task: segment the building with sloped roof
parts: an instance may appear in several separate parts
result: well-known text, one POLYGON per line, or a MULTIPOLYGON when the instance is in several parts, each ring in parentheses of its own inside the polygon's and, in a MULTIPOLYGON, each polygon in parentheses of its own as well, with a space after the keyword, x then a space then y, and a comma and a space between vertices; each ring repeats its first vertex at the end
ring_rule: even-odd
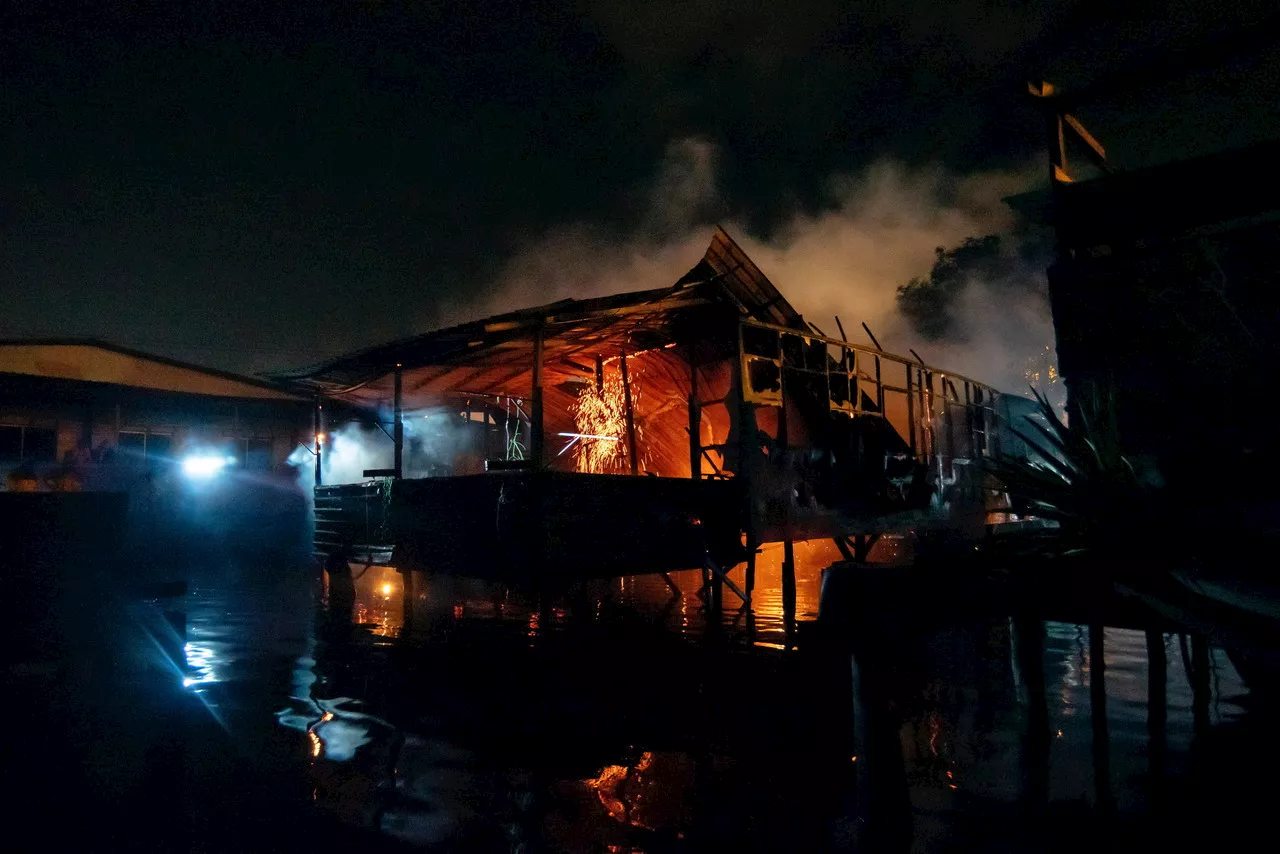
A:
POLYGON ((724 230, 717 229, 703 258, 674 284, 650 290, 527 308, 372 347, 315 366, 278 375, 274 379, 319 397, 382 413, 362 431, 370 465, 334 478, 345 426, 330 418, 318 432, 331 435, 317 466, 317 550, 322 554, 467 575, 610 576, 704 565, 730 566, 754 554, 753 544, 864 535, 923 527, 982 524, 985 505, 978 462, 999 449, 1001 395, 981 383, 886 352, 824 335, 808 323, 724 230))
POLYGON ((209 444, 224 448, 244 468, 269 470, 289 456, 310 425, 311 402, 301 394, 271 382, 207 368, 91 339, 0 340, 0 466, 27 462, 40 468, 72 459, 84 464, 109 460, 126 463, 167 460, 196 445, 209 444))

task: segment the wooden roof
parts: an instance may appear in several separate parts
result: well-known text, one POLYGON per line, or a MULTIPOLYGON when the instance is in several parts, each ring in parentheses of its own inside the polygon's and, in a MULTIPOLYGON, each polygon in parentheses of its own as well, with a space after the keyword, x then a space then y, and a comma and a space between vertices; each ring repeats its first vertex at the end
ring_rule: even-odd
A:
POLYGON ((740 316, 803 329, 800 315, 723 229, 717 229, 702 260, 673 286, 585 300, 565 300, 541 306, 514 311, 361 350, 311 368, 275 375, 275 379, 355 402, 374 403, 391 398, 391 377, 397 365, 402 368, 405 406, 418 406, 445 392, 524 396, 531 391, 534 350, 539 333, 543 339, 543 358, 547 384, 554 384, 565 377, 592 374, 594 356, 638 353, 681 343, 712 332, 715 317, 740 316))

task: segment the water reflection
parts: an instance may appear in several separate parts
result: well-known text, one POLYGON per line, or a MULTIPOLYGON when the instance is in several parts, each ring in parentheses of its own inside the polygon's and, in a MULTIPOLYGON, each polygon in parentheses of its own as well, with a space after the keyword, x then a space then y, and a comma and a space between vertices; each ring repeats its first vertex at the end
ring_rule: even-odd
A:
MULTIPOLYGON (((1240 679, 1222 652, 1158 633, 1007 617, 900 634, 850 655, 819 642, 815 626, 825 552, 797 545, 796 614, 784 613, 779 555, 759 560, 752 609, 741 610, 728 591, 721 611, 706 608, 699 572, 673 573, 676 592, 659 576, 595 582, 536 592, 416 573, 407 597, 403 575, 389 568, 353 569, 354 596, 347 611, 303 579, 287 594, 208 585, 194 591, 188 617, 187 676, 246 748, 297 772, 308 811, 385 838, 467 850, 1050 850, 1147 816, 1172 817, 1182 802, 1170 780, 1202 780, 1216 734, 1248 721, 1240 679), (270 720, 289 755, 273 753, 255 721, 270 720)), ((1238 747, 1227 767, 1254 759, 1238 747)))
POLYGON ((183 686, 199 691, 202 684, 218 681, 214 669, 215 653, 210 647, 191 642, 187 642, 184 646, 185 661, 190 675, 183 678, 183 686))

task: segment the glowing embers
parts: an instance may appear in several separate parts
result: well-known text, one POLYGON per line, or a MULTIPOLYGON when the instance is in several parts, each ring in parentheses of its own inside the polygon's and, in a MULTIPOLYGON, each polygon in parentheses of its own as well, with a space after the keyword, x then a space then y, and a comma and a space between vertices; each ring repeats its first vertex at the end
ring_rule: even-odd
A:
MULTIPOLYGON (((582 391, 569 410, 577 430, 576 434, 563 434, 571 440, 561 453, 572 450, 576 470, 584 473, 617 474, 629 471, 628 452, 626 390, 619 365, 605 365, 603 381, 600 387, 589 386, 582 391)), ((638 406, 639 390, 635 381, 637 360, 632 358, 629 366, 632 372, 631 395, 633 408, 638 406)), ((641 439, 640 427, 637 423, 637 445, 641 439)))

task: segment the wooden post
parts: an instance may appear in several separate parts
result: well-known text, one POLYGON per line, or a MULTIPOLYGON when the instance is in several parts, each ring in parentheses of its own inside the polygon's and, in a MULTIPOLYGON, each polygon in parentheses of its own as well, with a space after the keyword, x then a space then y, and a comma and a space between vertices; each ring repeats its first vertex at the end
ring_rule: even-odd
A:
POLYGON ((634 475, 638 474, 638 464, 634 418, 632 398, 630 389, 626 355, 624 351, 620 357, 620 368, 623 387, 630 473, 634 475))
POLYGON ((917 459, 917 448, 913 383, 914 368, 909 363, 906 367, 906 396, 908 427, 908 438, 913 460, 917 459))
POLYGON ((688 406, 691 478, 695 480, 701 480, 701 467, 702 451, 700 441, 701 415, 698 386, 697 371, 697 366, 694 360, 694 353, 692 345, 689 350, 690 366, 690 392, 688 406))
POLYGON ((322 486, 323 431, 322 402, 317 394, 313 415, 314 457, 314 486, 322 486))
POLYGON ((403 437, 402 390, 402 365, 397 363, 394 372, 393 432, 394 452, 393 469, 395 478, 400 479, 403 475, 403 437))
MULTIPOLYGON (((791 497, 788 496, 784 511, 784 558, 782 568, 782 593, 784 613, 784 621, 788 627, 794 623, 796 600, 796 586, 793 541, 791 531, 792 512, 791 497)), ((782 368, 779 372, 780 402, 777 425, 777 445, 779 452, 779 459, 770 462, 782 468, 784 480, 789 481, 791 476, 786 388, 782 368)))
POLYGON ((788 622, 794 621, 796 605, 796 579, 793 541, 789 533, 784 541, 784 558, 782 568, 782 595, 784 614, 784 619, 788 622))
POLYGON ((875 376, 877 387, 877 405, 878 411, 882 416, 884 413, 884 391, 881 379, 881 360, 878 354, 874 358, 875 372, 875 376))
POLYGON ((545 325, 540 322, 535 335, 535 340, 532 382, 530 424, 530 453, 534 468, 540 469, 544 467, 543 385, 543 352, 545 325))
MULTIPOLYGON (((738 323, 738 345, 732 368, 732 376, 737 392, 736 400, 732 399, 733 387, 726 397, 726 404, 732 402, 734 406, 729 415, 737 424, 730 427, 731 433, 736 425, 737 438, 736 459, 733 463, 735 480, 741 480, 742 522, 748 551, 745 589, 749 596, 754 592, 757 551, 759 543, 755 510, 752 468, 756 458, 756 423, 751 406, 746 399, 746 385, 748 379, 743 370, 743 322, 738 323)), ((726 455, 725 462, 730 463, 726 455)))
POLYGON ((948 388, 950 381, 944 374, 941 381, 943 410, 947 447, 946 451, 949 463, 947 472, 948 476, 954 476, 955 442, 952 408, 948 388))
POLYGON ((928 463, 932 467, 932 458, 936 452, 936 444, 933 425, 934 380, 932 372, 921 368, 921 389, 920 393, 921 409, 922 449, 928 463))

